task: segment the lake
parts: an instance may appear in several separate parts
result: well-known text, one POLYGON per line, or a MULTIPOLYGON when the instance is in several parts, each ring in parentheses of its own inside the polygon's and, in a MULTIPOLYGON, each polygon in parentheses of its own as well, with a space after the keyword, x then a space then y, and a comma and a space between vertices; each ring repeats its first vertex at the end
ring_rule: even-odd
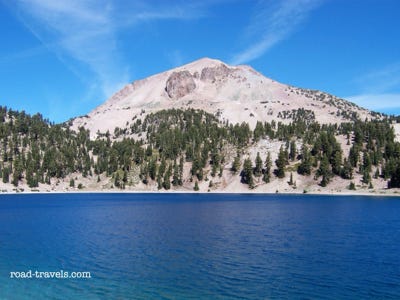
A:
POLYGON ((0 299, 384 299, 400 299, 400 198, 388 197, 285 195, 181 194, 50 194, 20 195, 0 195, 0 299), (90 278, 42 278, 23 278, 29 272, 62 272, 90 272, 90 278))

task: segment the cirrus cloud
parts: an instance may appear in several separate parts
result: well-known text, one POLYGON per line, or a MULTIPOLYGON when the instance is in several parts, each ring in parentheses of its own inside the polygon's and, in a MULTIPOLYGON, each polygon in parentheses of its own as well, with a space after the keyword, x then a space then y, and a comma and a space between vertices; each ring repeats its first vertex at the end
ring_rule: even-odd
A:
POLYGON ((265 1, 260 1, 256 8, 257 13, 253 16, 244 36, 256 36, 257 38, 251 42, 249 47, 233 55, 231 62, 233 64, 247 63, 260 57, 278 43, 288 38, 307 18, 311 12, 321 4, 324 0, 282 0, 277 2, 265 1))

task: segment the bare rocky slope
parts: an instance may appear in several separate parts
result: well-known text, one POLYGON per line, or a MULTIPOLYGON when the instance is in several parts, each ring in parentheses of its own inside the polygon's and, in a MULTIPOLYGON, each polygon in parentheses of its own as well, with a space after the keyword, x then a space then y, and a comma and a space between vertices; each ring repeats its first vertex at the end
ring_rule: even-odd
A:
POLYGON ((85 116, 76 118, 70 123, 75 130, 82 126, 91 131, 91 136, 96 138, 96 133, 114 132, 115 128, 125 129, 128 134, 130 126, 138 119, 143 119, 148 113, 171 108, 191 108, 200 109, 217 116, 222 121, 228 121, 233 124, 245 121, 253 128, 258 120, 264 122, 273 120, 287 123, 296 118, 299 109, 304 110, 302 116, 317 121, 321 124, 347 122, 356 116, 363 120, 379 116, 352 103, 329 94, 319 91, 299 88, 277 82, 264 76, 247 65, 230 66, 218 60, 204 58, 183 66, 128 84, 104 103, 85 116))

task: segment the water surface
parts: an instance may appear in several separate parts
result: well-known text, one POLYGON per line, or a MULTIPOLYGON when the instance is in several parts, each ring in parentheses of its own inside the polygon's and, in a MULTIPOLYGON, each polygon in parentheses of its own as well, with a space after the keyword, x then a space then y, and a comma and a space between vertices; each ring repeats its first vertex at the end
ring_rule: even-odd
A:
POLYGON ((254 299, 400 299, 400 198, 393 198, 349 196, 341 197, 320 196, 187 194, 63 194, 39 195, 0 195, 0 299, 254 299), (10 279, 9 271, 90 271, 92 279, 10 279))

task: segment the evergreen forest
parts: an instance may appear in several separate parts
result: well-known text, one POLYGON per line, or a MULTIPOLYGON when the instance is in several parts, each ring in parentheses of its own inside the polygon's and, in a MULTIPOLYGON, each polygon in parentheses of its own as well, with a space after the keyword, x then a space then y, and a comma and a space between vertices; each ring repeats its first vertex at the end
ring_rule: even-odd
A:
POLYGON ((51 184, 68 177, 71 188, 85 188, 78 180, 76 175, 103 183, 105 177, 110 183, 110 188, 123 189, 140 184, 155 186, 160 190, 168 190, 190 184, 193 190, 199 190, 199 182, 208 181, 211 189, 214 177, 221 177, 228 172, 234 176, 240 176, 240 182, 250 189, 256 188, 256 182, 269 185, 273 178, 290 177, 288 185, 295 185, 293 173, 302 176, 312 176, 321 187, 328 186, 336 176, 349 181, 349 189, 355 189, 354 174, 362 175, 362 184, 373 189, 373 178, 384 178, 389 189, 400 187, 400 143, 395 141, 395 134, 391 124, 399 122, 399 118, 391 117, 373 121, 359 120, 338 124, 320 124, 309 118, 300 117, 306 112, 299 110, 296 114, 297 118, 288 123, 274 121, 258 122, 252 131, 248 123, 236 124, 222 122, 215 116, 200 110, 189 109, 185 110, 178 109, 164 110, 146 115, 143 119, 138 119, 128 128, 117 128, 112 132, 97 133, 97 138, 91 140, 89 131, 83 128, 76 131, 71 130, 68 123, 54 124, 39 114, 31 115, 0 106, 0 176, 3 183, 12 185, 17 188, 24 184, 33 190, 41 184, 51 184), (273 161, 271 153, 258 153, 254 160, 249 158, 248 150, 264 139, 281 142, 281 146, 273 161), (185 166, 190 168, 189 175, 185 175, 185 166), (350 150, 344 151, 344 146, 350 150))

